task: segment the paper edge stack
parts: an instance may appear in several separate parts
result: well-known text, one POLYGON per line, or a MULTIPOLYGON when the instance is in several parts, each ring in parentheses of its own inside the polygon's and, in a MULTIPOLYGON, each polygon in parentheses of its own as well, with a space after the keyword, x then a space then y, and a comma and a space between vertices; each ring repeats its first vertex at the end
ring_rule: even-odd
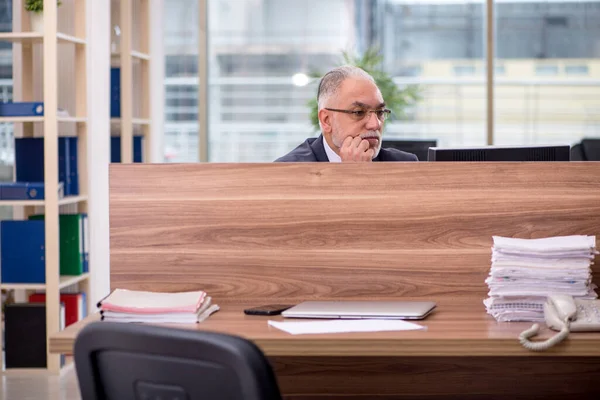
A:
POLYGON ((130 323, 165 323, 184 324, 199 323, 206 320, 210 316, 221 308, 212 302, 212 298, 202 291, 178 292, 174 293, 139 291, 123 289, 116 289, 98 303, 102 321, 130 323))
POLYGON ((572 235, 570 236, 560 236, 537 239, 519 239, 493 236, 493 241, 490 273, 485 281, 489 289, 488 296, 483 302, 487 312, 500 322, 508 322, 527 321, 540 322, 544 321, 543 306, 548 296, 557 293, 567 294, 580 299, 595 299, 599 296, 594 290, 598 287, 592 283, 593 279, 591 267, 594 263, 594 255, 599 254, 596 248, 596 236, 572 235), (504 288, 512 282, 519 287, 514 295, 500 294, 494 289, 499 279, 505 280, 504 288), (583 275, 587 275, 587 279, 568 280, 561 274, 562 268, 570 269, 574 272, 583 275), (504 261, 503 275, 508 268, 513 273, 500 277, 496 268, 499 259, 504 261), (540 274, 550 273, 551 279, 546 280, 530 275, 532 269, 539 269, 540 274), (576 293, 565 286, 579 283, 579 291, 576 293), (544 282, 549 286, 556 285, 554 289, 544 288, 544 282), (506 261, 506 250, 507 246, 509 255, 511 261, 506 261), (522 286, 519 282, 524 280, 530 282, 522 286), (586 255, 590 263, 585 262, 586 255), (506 266, 513 262, 514 266, 506 266), (581 287, 582 282, 585 286, 581 287))

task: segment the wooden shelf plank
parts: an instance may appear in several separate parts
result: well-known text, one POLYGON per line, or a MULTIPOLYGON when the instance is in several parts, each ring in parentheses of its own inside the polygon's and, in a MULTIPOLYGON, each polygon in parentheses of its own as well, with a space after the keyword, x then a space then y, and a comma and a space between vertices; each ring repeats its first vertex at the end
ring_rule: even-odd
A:
POLYGON ((88 201, 88 197, 85 195, 80 195, 78 196, 67 196, 62 199, 59 200, 58 203, 59 206, 72 204, 76 204, 82 202, 88 201))
MULTIPOLYGON (((0 206, 43 206, 46 202, 43 200, 0 200, 0 206)), ((58 205, 60 206, 65 205, 76 204, 82 202, 87 201, 87 196, 82 195, 78 196, 67 196, 59 200, 58 205)))
POLYGON ((132 122, 134 125, 150 125, 151 121, 151 119, 135 118, 134 119, 133 117, 132 122))
POLYGON ((80 117, 71 116, 67 117, 59 117, 57 118, 58 122, 63 122, 68 123, 66 122, 75 123, 87 123, 87 118, 85 117, 80 117))
POLYGON ((7 41, 19 43, 41 43, 43 40, 43 34, 36 32, 4 32, 0 34, 0 41, 7 41))
MULTIPOLYGON (((7 41, 19 43, 42 43, 44 39, 43 33, 33 32, 6 32, 4 33, 0 33, 0 41, 7 41)), ((73 43, 81 45, 85 45, 87 40, 74 36, 59 32, 57 35, 57 41, 64 43, 73 43)))
MULTIPOLYGON (((13 290, 46 290, 46 284, 40 284, 26 283, 22 284, 4 283, 5 284, 0 284, 0 288, 4 289, 13 290)), ((59 276, 59 290, 72 285, 89 279, 90 273, 86 273, 76 276, 59 276)))
POLYGON ((132 58, 142 60, 146 61, 150 61, 151 58, 149 54, 133 50, 132 52, 131 50, 131 57, 134 57, 132 58))
MULTIPOLYGON (((45 121, 43 116, 17 116, 15 117, 0 117, 0 123, 22 123, 41 122, 45 121)), ((57 122, 72 123, 86 123, 88 118, 82 117, 68 116, 70 117, 57 117, 57 122)))
POLYGON ((72 43, 81 45, 85 45, 86 44, 86 40, 75 36, 62 33, 57 33, 57 39, 61 42, 72 43))
POLYGON ((43 122, 44 118, 43 116, 17 116, 13 117, 0 117, 0 123, 26 123, 39 122, 43 122))
POLYGON ((0 286, 1 289, 14 290, 44 290, 46 285, 44 284, 40 284, 26 283, 22 284, 12 283, 2 283, 0 286))
MULTIPOLYGON (((147 53, 142 52, 140 51, 133 50, 130 52, 130 56, 135 59, 145 61, 149 61, 151 60, 151 56, 147 53)), ((121 57, 123 53, 119 52, 111 52, 111 56, 116 57, 121 57)))
POLYGON ((59 285, 59 289, 63 289, 74 284, 82 282, 88 279, 89 279, 90 274, 89 273, 85 273, 77 276, 60 276, 59 278, 60 282, 59 285))
MULTIPOLYGON (((137 118, 133 118, 132 120, 132 124, 135 125, 150 125, 151 121, 151 119, 137 118)), ((119 124, 121 123, 121 119, 119 118, 111 118, 110 122, 112 123, 110 124, 119 124)))

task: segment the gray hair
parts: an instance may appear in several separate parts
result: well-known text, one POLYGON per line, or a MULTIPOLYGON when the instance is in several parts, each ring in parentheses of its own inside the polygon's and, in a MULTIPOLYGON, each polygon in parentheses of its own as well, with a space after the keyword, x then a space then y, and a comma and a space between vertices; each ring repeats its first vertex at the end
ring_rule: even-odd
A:
POLYGON ((363 78, 375 83, 375 81, 373 77, 361 68, 349 65, 346 65, 332 69, 324 75, 320 82, 317 95, 318 110, 321 110, 332 96, 336 94, 343 81, 351 77, 363 78))

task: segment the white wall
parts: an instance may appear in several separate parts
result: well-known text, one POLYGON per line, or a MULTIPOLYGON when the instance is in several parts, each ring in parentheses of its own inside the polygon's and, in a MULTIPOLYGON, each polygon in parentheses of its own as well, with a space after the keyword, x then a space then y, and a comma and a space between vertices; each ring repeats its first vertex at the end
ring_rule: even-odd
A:
POLYGON ((88 207, 90 235, 90 271, 91 279, 89 305, 90 311, 94 311, 97 301, 109 293, 110 289, 109 240, 109 210, 108 169, 110 158, 110 112, 109 108, 110 90, 110 0, 88 0, 86 9, 87 19, 87 33, 88 125, 88 180, 89 194, 88 207))
POLYGON ((150 162, 155 163, 160 163, 164 162, 164 120, 165 90, 164 86, 165 72, 165 62, 164 39, 165 35, 164 18, 163 12, 164 8, 163 0, 150 0, 150 42, 149 40, 151 60, 150 75, 151 86, 150 91, 151 100, 150 103, 152 123, 150 132, 151 138, 151 147, 150 162))
MULTIPOLYGON (((95 310, 96 303, 110 292, 110 242, 109 219, 110 114, 110 64, 111 0, 87 0, 88 42, 87 48, 88 66, 88 151, 89 193, 88 210, 90 221, 90 270, 91 278, 89 306, 91 311, 95 310)), ((164 158, 163 131, 164 121, 164 52, 163 47, 164 28, 162 11, 163 7, 163 0, 151 0, 151 34, 150 38, 151 68, 150 72, 152 85, 150 89, 152 126, 151 133, 151 147, 150 162, 162 162, 164 158)))

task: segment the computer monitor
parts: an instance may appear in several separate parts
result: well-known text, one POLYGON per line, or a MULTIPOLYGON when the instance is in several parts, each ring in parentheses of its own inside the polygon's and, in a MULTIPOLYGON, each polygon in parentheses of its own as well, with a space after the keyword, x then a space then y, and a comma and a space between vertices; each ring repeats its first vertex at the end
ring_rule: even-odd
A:
POLYGON ((408 140, 384 139, 382 142, 382 148, 393 148, 415 154, 420 161, 427 161, 428 157, 428 148, 437 146, 437 140, 408 140))
POLYGON ((494 146, 472 147, 463 147, 449 148, 433 147, 428 149, 428 161, 471 162, 480 161, 484 162, 505 161, 570 161, 570 145, 548 145, 546 146, 494 146))

